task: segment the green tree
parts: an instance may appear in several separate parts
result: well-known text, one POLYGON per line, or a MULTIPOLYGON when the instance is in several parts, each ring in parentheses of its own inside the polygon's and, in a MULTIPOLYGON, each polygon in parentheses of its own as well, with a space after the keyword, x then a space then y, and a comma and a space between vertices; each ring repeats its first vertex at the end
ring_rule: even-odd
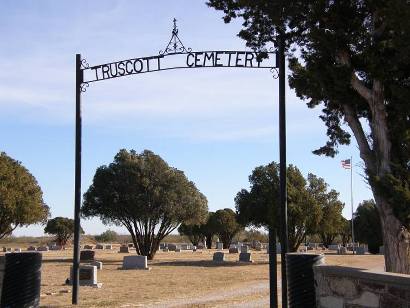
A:
POLYGON ((215 234, 217 234, 223 244, 224 248, 228 248, 230 245, 234 236, 243 229, 243 226, 238 223, 236 215, 234 211, 229 208, 224 208, 226 209, 217 210, 214 215, 211 216, 211 225, 214 226, 215 234))
POLYGON ((97 169, 93 182, 84 196, 84 201, 81 214, 86 217, 99 216, 105 224, 125 225, 130 234, 138 254, 147 256, 149 260, 153 259, 161 240, 173 231, 182 223, 190 224, 201 223, 205 218, 208 210, 206 197, 198 191, 194 183, 188 180, 182 171, 171 167, 159 156, 147 150, 139 154, 134 151, 121 150, 114 158, 114 162, 107 166, 102 166, 97 169))
POLYGON ((31 224, 41 223, 45 223, 49 215, 49 207, 44 203, 41 189, 33 175, 19 162, 13 159, 3 152, 0 155, 0 239, 10 234, 18 227, 27 226, 31 224))
MULTIPOLYGON (((235 198, 236 208, 238 215, 238 221, 242 224, 248 226, 270 228, 277 228, 279 206, 279 165, 273 162, 268 165, 255 168, 249 178, 251 186, 249 191, 244 189, 239 192, 235 198)), ((297 167, 291 165, 287 167, 288 187, 288 223, 289 245, 290 251, 296 251, 302 242, 304 242, 308 234, 312 234, 316 229, 321 218, 321 209, 311 194, 309 194, 307 183, 303 176, 297 167)))
POLYGON ((194 246, 198 246, 198 243, 202 241, 205 237, 203 230, 203 225, 191 224, 186 224, 182 223, 178 228, 178 232, 182 235, 187 236, 188 238, 194 246))
POLYGON ((360 242, 368 244, 369 252, 374 253, 379 253, 379 248, 383 243, 382 233, 380 220, 374 200, 365 200, 359 204, 356 213, 354 220, 354 227, 355 239, 360 242))
POLYGON ((116 242, 118 239, 118 235, 115 231, 111 230, 106 230, 106 231, 100 234, 101 235, 96 235, 95 238, 96 241, 99 242, 107 243, 108 242, 116 242))
POLYGON ((347 244, 351 238, 351 220, 347 220, 346 218, 342 217, 342 223, 343 225, 341 229, 340 234, 343 246, 345 246, 345 248, 347 244))
POLYGON ((289 81, 299 97, 308 101, 308 106, 312 108, 321 105, 323 113, 320 118, 325 122, 329 139, 326 144, 313 153, 334 157, 338 152, 338 146, 350 144, 351 135, 342 124, 347 124, 356 140, 381 221, 385 250, 386 271, 410 273, 410 105, 408 101, 410 94, 410 6, 406 0, 335 1, 233 0, 209 0, 208 5, 224 12, 224 21, 229 22, 234 18, 243 18, 243 27, 239 34, 251 48, 265 51, 281 32, 287 53, 291 72, 289 81))
POLYGON ((344 224, 342 213, 344 206, 342 202, 338 200, 339 193, 332 189, 328 192, 328 184, 321 178, 313 174, 308 174, 308 180, 309 184, 307 189, 310 195, 315 199, 317 204, 321 207, 322 213, 320 221, 317 227, 317 231, 320 236, 323 243, 326 247, 331 244, 334 240, 342 231, 344 224))
MULTIPOLYGON (((47 224, 44 230, 45 233, 55 235, 56 237, 56 243, 59 245, 64 247, 70 239, 74 233, 74 220, 69 218, 61 217, 55 217, 55 218, 48 220, 47 224)), ((83 229, 80 226, 80 233, 84 233, 83 229)))
POLYGON ((205 223, 202 227, 202 232, 206 239, 206 243, 205 243, 207 248, 210 249, 212 248, 212 242, 213 238, 216 233, 216 226, 215 228, 213 216, 214 215, 216 214, 213 212, 209 212, 205 223))

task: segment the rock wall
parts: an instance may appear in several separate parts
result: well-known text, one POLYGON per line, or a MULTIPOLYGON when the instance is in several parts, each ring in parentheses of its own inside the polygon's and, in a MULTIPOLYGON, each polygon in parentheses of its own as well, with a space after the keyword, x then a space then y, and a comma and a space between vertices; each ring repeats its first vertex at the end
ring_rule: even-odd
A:
POLYGON ((393 308, 410 307, 410 275, 371 271, 339 266, 319 265, 314 267, 316 298, 317 308, 371 308, 369 307, 393 308))

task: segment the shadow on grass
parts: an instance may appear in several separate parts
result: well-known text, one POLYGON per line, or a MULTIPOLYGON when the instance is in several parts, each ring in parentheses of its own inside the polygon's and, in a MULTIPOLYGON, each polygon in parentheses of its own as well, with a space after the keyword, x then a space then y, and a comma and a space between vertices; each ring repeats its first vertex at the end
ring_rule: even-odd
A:
POLYGON ((154 266, 181 266, 202 267, 235 267, 240 266, 257 265, 268 264, 268 262, 259 262, 255 263, 245 262, 227 261, 221 262, 217 262, 205 260, 199 260, 197 261, 178 261, 154 262, 149 265, 154 266))

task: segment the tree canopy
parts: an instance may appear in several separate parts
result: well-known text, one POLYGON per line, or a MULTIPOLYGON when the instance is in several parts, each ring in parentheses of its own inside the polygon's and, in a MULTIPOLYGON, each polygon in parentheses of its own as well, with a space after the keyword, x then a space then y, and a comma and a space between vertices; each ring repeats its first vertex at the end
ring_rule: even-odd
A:
POLYGON ((194 246, 198 246, 198 243, 204 239, 205 237, 203 230, 204 225, 202 224, 186 224, 182 223, 178 228, 178 232, 182 235, 186 236, 191 242, 194 246))
MULTIPOLYGON (((261 227, 270 228, 268 227, 277 228, 279 206, 279 166, 275 161, 265 166, 260 166, 255 168, 249 178, 251 186, 250 190, 242 189, 235 198, 236 208, 238 215, 238 221, 247 226, 261 227)), ((317 176, 309 175, 307 182, 298 168, 290 164, 287 169, 288 184, 287 188, 288 192, 288 223, 289 245, 291 251, 296 251, 300 244, 306 239, 306 235, 311 234, 317 231, 322 215, 322 206, 319 204, 320 200, 315 198, 313 191, 316 184, 313 180, 318 180, 317 176)))
POLYGON ((321 208, 321 218, 319 223, 317 226, 317 232, 320 236, 323 243, 326 247, 332 243, 336 237, 342 233, 345 225, 345 219, 342 215, 342 211, 345 205, 338 199, 339 193, 332 189, 328 192, 328 184, 324 180, 324 179, 312 174, 308 174, 308 180, 309 184, 307 189, 309 193, 321 208))
POLYGON ((206 197, 196 188, 195 184, 187 179, 183 172, 170 166, 159 156, 145 149, 140 155, 133 150, 129 151, 122 149, 115 157, 113 162, 107 166, 102 166, 97 169, 92 184, 84 195, 84 201, 81 214, 86 217, 98 216, 106 224, 124 225, 130 233, 138 254, 144 255, 152 259, 159 246, 160 241, 178 227, 181 223, 192 224, 200 223, 205 220, 208 210, 206 197))
POLYGON ((236 214, 233 210, 228 208, 218 210, 211 216, 210 220, 211 220, 210 224, 222 243, 223 243, 224 248, 229 248, 233 238, 239 231, 243 230, 244 227, 237 222, 236 214))
POLYGON ((15 228, 38 223, 45 223, 49 215, 49 207, 44 203, 42 191, 33 175, 19 162, 6 155, 3 151, 0 155, 0 239, 12 233, 15 228))
POLYGON ((338 152, 338 146, 350 144, 352 135, 356 139, 368 181, 372 190, 383 228, 386 270, 410 274, 410 105, 408 101, 410 94, 410 4, 404 0, 387 0, 324 1, 310 0, 303 1, 267 0, 209 0, 207 5, 224 12, 224 21, 229 22, 235 18, 242 18, 243 27, 239 34, 249 47, 263 51, 276 42, 280 33, 285 44, 290 70, 289 82, 299 98, 307 101, 308 107, 322 106, 321 118, 327 127, 328 142, 313 153, 334 157, 338 152))
MULTIPOLYGON (((56 237, 56 243, 59 245, 64 247, 73 235, 74 233, 74 220, 69 218, 61 217, 55 217, 55 218, 48 220, 47 224, 44 230, 45 233, 55 235, 56 237)), ((84 233, 83 229, 80 226, 80 233, 84 233)))
POLYGON ((111 242, 116 242, 118 239, 118 235, 115 231, 111 230, 107 230, 105 231, 99 235, 96 235, 95 238, 96 241, 104 243, 111 242))

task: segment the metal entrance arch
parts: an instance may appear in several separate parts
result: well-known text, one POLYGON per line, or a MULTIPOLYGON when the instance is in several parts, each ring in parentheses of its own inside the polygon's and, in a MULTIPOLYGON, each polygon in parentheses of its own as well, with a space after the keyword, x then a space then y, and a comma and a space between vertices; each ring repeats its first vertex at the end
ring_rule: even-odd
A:
MULTIPOLYGON (((75 183, 74 218, 75 224, 74 241, 72 295, 72 304, 78 304, 79 290, 80 234, 81 186, 81 162, 82 140, 81 96, 92 83, 109 79, 160 71, 180 69, 215 68, 269 69, 274 78, 279 78, 279 128, 280 150, 280 220, 282 291, 282 307, 287 308, 288 304, 287 297, 287 281, 285 255, 288 251, 287 218, 286 165, 286 146, 285 69, 284 41, 279 34, 277 50, 272 49, 263 52, 249 51, 231 51, 227 50, 195 51, 185 47, 179 37, 175 18, 171 38, 166 48, 154 56, 135 58, 92 66, 77 53, 76 58, 76 117, 75 150, 75 183)), ((276 244, 276 229, 269 228, 269 260, 270 294, 270 307, 278 307, 277 297, 276 244)))

